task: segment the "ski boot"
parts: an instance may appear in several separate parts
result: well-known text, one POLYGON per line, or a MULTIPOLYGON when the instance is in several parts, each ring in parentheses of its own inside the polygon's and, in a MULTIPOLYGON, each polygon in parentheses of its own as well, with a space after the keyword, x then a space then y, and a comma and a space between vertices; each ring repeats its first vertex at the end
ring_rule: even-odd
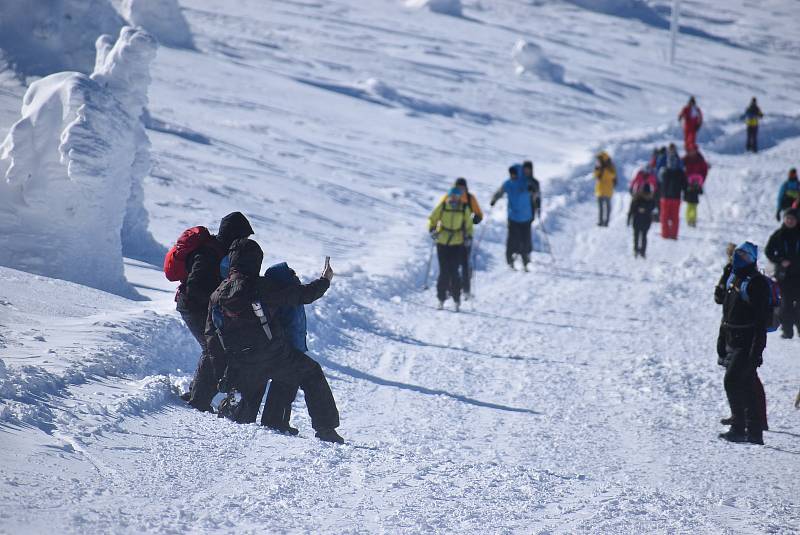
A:
POLYGON ((334 443, 339 444, 344 444, 345 442, 343 438, 337 433, 335 429, 321 429, 316 431, 315 436, 322 441, 334 443))
POLYGON ((719 438, 735 443, 743 443, 748 442, 748 436, 743 430, 732 427, 728 432, 718 434, 719 438))
POLYGON ((455 312, 459 312, 460 310, 460 301, 454 301, 454 306, 455 312))

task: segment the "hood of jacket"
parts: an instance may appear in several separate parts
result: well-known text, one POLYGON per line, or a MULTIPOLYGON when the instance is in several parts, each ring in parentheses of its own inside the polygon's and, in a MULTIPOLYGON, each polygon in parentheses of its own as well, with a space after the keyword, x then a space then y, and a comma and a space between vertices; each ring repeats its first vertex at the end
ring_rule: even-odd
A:
POLYGON ((230 247, 229 257, 230 261, 230 271, 249 276, 258 276, 260 272, 261 266, 263 259, 263 252, 260 246, 254 241, 247 238, 241 238, 233 242, 230 247))
POLYGON ((230 248, 233 242, 238 239, 245 238, 255 233, 247 219, 241 212, 233 212, 222 218, 217 236, 220 241, 226 249, 230 248))

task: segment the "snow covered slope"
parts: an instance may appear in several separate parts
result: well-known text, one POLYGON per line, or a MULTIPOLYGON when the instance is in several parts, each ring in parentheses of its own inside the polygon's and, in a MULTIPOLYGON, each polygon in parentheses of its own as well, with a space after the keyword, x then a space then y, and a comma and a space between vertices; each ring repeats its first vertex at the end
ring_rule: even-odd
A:
MULTIPOLYGON (((0 502, 0 532, 140 532, 665 533, 794 533, 800 523, 796 479, 800 417, 790 405, 799 385, 797 342, 770 338, 761 371, 771 411, 767 447, 738 447, 717 441, 718 420, 727 410, 714 348, 719 313, 710 295, 722 265, 724 242, 751 239, 762 245, 773 228, 774 193, 800 151, 798 44, 792 26, 800 12, 792 2, 683 2, 687 15, 675 67, 666 64, 668 33, 660 26, 670 2, 578 2, 464 1, 461 17, 408 7, 402 0, 289 2, 183 0, 196 50, 161 48, 152 67, 148 123, 154 164, 143 190, 152 233, 165 245, 191 224, 211 225, 232 209, 247 213, 270 262, 285 259, 307 278, 316 276, 326 253, 338 274, 330 294, 309 309, 312 353, 324 364, 342 415, 343 448, 315 441, 301 395, 294 409, 299 439, 189 411, 170 390, 187 384, 198 351, 174 314, 171 289, 156 266, 126 260, 126 277, 150 302, 133 302, 78 285, 0 267, 0 502), (556 260, 537 252, 532 274, 508 272, 503 263, 504 218, 502 202, 489 216, 478 259, 477 298, 462 314, 434 311, 432 294, 420 291, 428 250, 424 217, 455 176, 463 175, 485 206, 510 162, 532 157, 544 188, 546 221, 556 260), (597 229, 590 171, 592 153, 607 148, 626 178, 656 144, 678 140, 677 110, 694 93, 709 119, 699 138, 713 166, 697 229, 683 229, 679 242, 663 242, 652 232, 648 261, 633 261, 624 195, 616 195, 610 228, 597 229), (755 94, 767 114, 762 154, 742 156, 743 130, 736 117, 755 94), (536 56, 519 75, 511 52, 520 39, 531 44, 536 56)), ((0 94, 3 110, 18 92, 0 94)))

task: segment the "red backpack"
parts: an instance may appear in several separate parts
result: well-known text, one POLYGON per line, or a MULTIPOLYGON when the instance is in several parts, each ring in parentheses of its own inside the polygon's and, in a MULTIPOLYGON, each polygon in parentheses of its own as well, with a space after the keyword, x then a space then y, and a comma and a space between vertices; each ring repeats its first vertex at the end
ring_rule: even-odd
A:
POLYGON ((166 254, 164 262, 164 272, 167 279, 174 282, 178 281, 182 282, 186 282, 188 275, 186 262, 190 254, 191 254, 214 239, 207 228, 202 226, 196 226, 186 230, 181 234, 176 243, 166 254))

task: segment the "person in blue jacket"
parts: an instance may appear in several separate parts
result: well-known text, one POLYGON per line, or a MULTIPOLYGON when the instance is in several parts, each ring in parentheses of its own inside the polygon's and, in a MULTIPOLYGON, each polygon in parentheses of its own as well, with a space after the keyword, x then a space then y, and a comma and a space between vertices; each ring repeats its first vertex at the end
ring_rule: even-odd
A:
POLYGON ((528 271, 528 266, 532 249, 531 225, 533 220, 532 187, 531 183, 524 179, 521 166, 517 164, 509 168, 509 177, 493 196, 490 203, 492 207, 505 194, 508 198, 507 212, 508 216, 508 235, 506 243, 506 260, 510 267, 514 269, 514 259, 517 254, 521 256, 524 270, 528 271))
POLYGON ((781 185, 778 195, 777 202, 776 220, 780 222, 782 218, 782 212, 792 207, 800 198, 800 182, 798 182, 798 176, 796 168, 791 168, 789 171, 787 180, 781 185))

